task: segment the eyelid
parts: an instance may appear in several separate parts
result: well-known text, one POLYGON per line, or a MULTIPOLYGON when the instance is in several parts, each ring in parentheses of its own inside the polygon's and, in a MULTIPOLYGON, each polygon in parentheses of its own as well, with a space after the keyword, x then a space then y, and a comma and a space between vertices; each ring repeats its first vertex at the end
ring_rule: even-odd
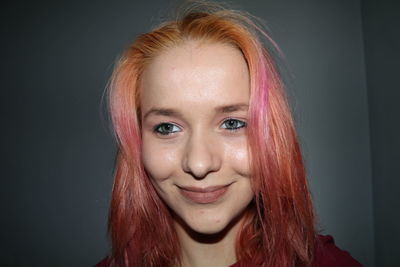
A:
POLYGON ((153 127, 153 132, 158 135, 163 136, 169 136, 175 133, 182 131, 181 127, 174 123, 168 122, 163 122, 159 123, 153 127), (162 126, 164 126, 167 125, 178 128, 180 130, 176 130, 168 131, 163 133, 157 130, 162 126))
POLYGON ((247 123, 246 120, 234 118, 227 118, 222 121, 221 126, 221 128, 225 129, 229 131, 233 131, 240 130, 242 128, 243 128, 247 127, 247 123), (234 128, 222 127, 227 121, 231 121, 229 120, 234 121, 236 121, 242 124, 241 126, 234 128))

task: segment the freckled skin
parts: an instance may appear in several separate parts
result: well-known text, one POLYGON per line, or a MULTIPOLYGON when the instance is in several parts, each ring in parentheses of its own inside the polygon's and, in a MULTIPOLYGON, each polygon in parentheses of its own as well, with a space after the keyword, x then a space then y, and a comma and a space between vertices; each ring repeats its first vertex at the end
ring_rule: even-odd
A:
POLYGON ((211 234, 221 232, 247 207, 253 197, 249 175, 249 160, 245 127, 232 131, 225 128, 225 120, 232 118, 246 122, 248 110, 238 110, 227 112, 216 112, 217 107, 244 103, 248 105, 249 99, 249 76, 246 62, 238 49, 222 44, 202 44, 192 41, 163 52, 151 61, 144 71, 140 87, 141 93, 143 157, 144 166, 157 192, 175 214, 190 228, 198 233, 211 234), (181 194, 180 188, 189 186, 203 188, 221 185, 230 185, 224 195, 216 201, 208 204, 200 204, 189 200, 181 194), (162 135, 154 131, 155 127, 161 123, 171 123, 176 131, 167 135, 162 135), (181 115, 169 115, 152 113, 145 118, 145 114, 155 108, 173 109, 181 115))

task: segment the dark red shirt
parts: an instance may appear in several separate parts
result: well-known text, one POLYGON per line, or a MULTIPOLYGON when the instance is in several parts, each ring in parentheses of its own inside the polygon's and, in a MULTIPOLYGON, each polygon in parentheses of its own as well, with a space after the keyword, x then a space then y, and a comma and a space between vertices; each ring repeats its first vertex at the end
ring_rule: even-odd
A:
MULTIPOLYGON (((316 247, 314 260, 311 267, 362 267, 362 265, 357 261, 347 252, 338 248, 335 244, 332 236, 325 236, 319 235, 316 247)), ((247 264, 238 262, 229 267, 255 267, 251 263, 247 264)))
MULTIPOLYGON (((340 249, 335 245, 334 240, 331 236, 324 236, 320 235, 318 239, 313 263, 311 267, 362 267, 362 265, 357 261, 347 252, 340 249)), ((94 267, 110 267, 110 261, 108 257, 96 265, 94 267)), ((246 263, 247 264, 238 262, 229 267, 254 267, 254 265, 246 263)))

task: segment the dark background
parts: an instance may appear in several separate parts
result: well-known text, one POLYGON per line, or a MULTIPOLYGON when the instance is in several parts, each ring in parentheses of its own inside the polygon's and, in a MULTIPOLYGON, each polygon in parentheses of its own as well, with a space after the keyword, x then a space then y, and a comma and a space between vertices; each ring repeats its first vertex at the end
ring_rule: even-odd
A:
MULTIPOLYGON (((117 57, 138 33, 147 31, 170 13, 176 1, 15 1, 2 4, 1 9, 1 168, 0 201, 1 205, 0 266, 91 266, 107 254, 109 247, 106 234, 106 217, 111 188, 115 146, 102 99, 103 93, 117 57)), ((318 227, 323 234, 333 234, 338 246, 345 249, 366 266, 399 266, 400 172, 399 116, 400 8, 397 1, 359 0, 303 1, 289 0, 243 1, 231 1, 233 7, 246 10, 265 20, 273 37, 284 51, 292 78, 288 82, 290 96, 302 145, 313 197, 319 219, 318 227)))

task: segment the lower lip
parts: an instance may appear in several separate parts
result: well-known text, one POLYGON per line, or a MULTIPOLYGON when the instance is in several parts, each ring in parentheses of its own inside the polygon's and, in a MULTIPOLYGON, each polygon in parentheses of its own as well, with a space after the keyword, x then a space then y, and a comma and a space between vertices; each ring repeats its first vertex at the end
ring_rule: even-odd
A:
POLYGON ((181 192, 183 196, 193 202, 200 204, 207 204, 215 202, 222 198, 227 191, 228 190, 228 186, 227 186, 220 189, 210 192, 197 192, 180 189, 181 192))

